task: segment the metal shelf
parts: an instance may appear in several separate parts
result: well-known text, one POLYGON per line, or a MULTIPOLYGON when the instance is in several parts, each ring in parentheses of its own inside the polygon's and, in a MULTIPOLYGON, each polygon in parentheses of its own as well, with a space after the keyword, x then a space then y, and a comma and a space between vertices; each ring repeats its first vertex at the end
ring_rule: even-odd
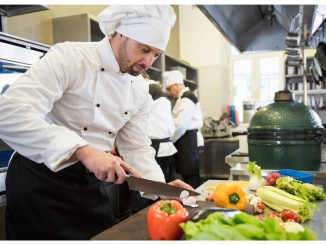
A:
MULTIPOLYGON (((319 89, 317 90, 307 90, 307 94, 326 94, 326 89, 319 89)), ((298 91, 300 90, 296 90, 294 91, 295 95, 302 95, 303 93, 303 91, 302 90, 298 91)))
POLYGON ((194 84, 198 84, 192 80, 186 79, 182 79, 186 82, 188 82, 194 84))
POLYGON ((150 70, 151 70, 159 72, 162 72, 160 69, 152 66, 152 67, 147 68, 150 70))
MULTIPOLYGON (((293 75, 285 75, 286 78, 290 78, 303 77, 303 75, 299 75, 295 74, 293 75)), ((307 76, 311 76, 311 73, 308 73, 307 76)))

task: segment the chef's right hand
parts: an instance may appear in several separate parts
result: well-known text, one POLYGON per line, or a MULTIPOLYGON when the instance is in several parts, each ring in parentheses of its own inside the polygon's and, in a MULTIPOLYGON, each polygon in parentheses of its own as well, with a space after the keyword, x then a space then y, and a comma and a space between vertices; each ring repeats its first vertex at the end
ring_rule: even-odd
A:
POLYGON ((142 176, 128 164, 120 159, 120 158, 111 154, 106 153, 95 148, 89 145, 87 145, 77 149, 71 158, 73 158, 81 161, 89 171, 93 172, 98 179, 104 181, 109 182, 113 182, 116 184, 121 184, 125 181, 126 171, 136 177, 140 178, 142 176), (115 180, 115 172, 117 175, 119 179, 115 180))

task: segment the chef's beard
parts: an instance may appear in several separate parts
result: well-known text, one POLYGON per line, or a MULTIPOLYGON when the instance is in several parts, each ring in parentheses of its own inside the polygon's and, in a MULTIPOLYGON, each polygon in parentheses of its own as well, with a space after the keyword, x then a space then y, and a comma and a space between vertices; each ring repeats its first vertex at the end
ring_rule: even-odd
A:
POLYGON ((119 58, 117 60, 120 67, 120 69, 124 70, 124 71, 133 76, 137 76, 142 73, 140 71, 136 71, 132 68, 137 65, 137 66, 145 71, 147 70, 147 67, 145 65, 141 64, 134 63, 130 65, 131 61, 128 56, 127 51, 127 43, 129 39, 129 38, 126 37, 126 38, 121 45, 118 51, 119 58))

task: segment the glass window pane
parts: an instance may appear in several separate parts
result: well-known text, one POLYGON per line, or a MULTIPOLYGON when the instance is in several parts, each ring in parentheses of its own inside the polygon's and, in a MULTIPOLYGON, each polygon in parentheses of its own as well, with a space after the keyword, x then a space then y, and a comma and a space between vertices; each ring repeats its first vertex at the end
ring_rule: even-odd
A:
POLYGON ((252 63, 251 65, 251 60, 237 60, 233 62, 233 92, 235 109, 238 111, 239 119, 240 122, 243 122, 243 101, 250 101, 251 99, 251 69, 252 63))
POLYGON ((279 67, 280 62, 279 57, 271 57, 267 58, 261 58, 260 61, 260 100, 273 100, 274 98, 275 92, 279 91, 280 88, 279 73, 280 72, 279 67))

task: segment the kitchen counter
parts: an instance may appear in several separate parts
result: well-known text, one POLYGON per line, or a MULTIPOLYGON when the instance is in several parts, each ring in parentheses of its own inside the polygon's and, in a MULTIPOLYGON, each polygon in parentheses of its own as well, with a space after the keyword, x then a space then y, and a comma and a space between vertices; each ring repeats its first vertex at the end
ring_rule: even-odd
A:
MULTIPOLYGON (((141 211, 112 227, 93 237, 91 240, 150 240, 147 227, 147 214, 149 206, 141 211)), ((326 225, 326 200, 313 202, 318 206, 321 211, 313 210, 314 215, 313 220, 306 221, 303 225, 304 227, 308 227, 315 233, 318 240, 326 240, 326 235, 325 231, 326 225)), ((198 207, 196 208, 186 207, 189 212, 190 217, 198 210, 205 208, 212 207, 216 207, 215 202, 210 202, 204 201, 207 194, 212 193, 212 191, 203 190, 207 186, 216 185, 225 182, 225 180, 208 180, 203 184, 195 190, 203 194, 199 198, 198 207)), ((271 211, 267 206, 263 214, 259 215, 266 219, 268 213, 271 211)), ((185 240, 185 234, 182 239, 185 240)))

